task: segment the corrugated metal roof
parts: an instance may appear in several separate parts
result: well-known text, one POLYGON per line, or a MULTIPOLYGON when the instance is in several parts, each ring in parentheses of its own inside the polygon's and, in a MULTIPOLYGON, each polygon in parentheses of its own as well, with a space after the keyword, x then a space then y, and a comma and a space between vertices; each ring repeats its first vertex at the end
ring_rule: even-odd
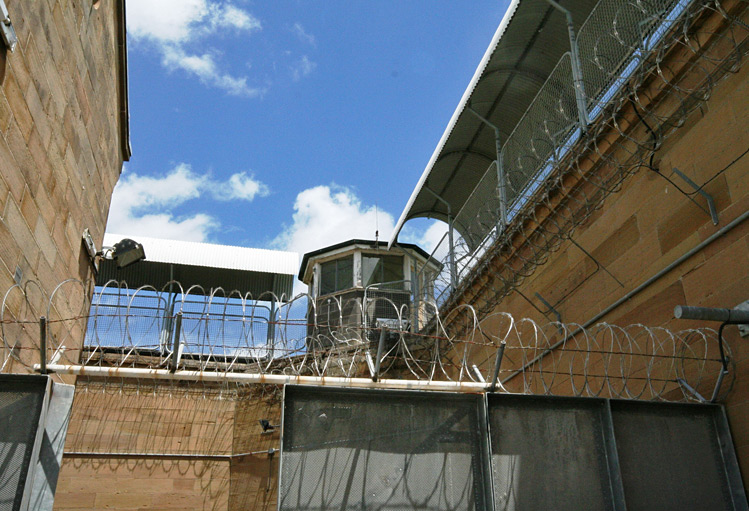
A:
MULTIPOLYGON (((495 133, 467 109, 468 105, 498 127, 503 141, 508 138, 563 54, 570 50, 565 18, 545 0, 513 0, 506 12, 472 79, 462 97, 397 223, 390 243, 394 243, 405 221, 419 217, 428 217, 447 221, 447 206, 426 190, 427 186, 449 203, 453 216, 459 212, 495 157, 495 133)), ((599 0, 559 0, 571 13, 578 28, 585 20, 599 0)), ((461 226, 455 225, 460 232, 461 226)))
POLYGON ((298 262, 298 254, 289 252, 150 238, 141 236, 106 233, 103 246, 112 246, 124 238, 130 238, 142 244, 146 255, 146 260, 121 269, 117 268, 113 261, 102 260, 97 278, 97 285, 103 285, 112 280, 126 283, 131 289, 146 286, 162 289, 173 280, 180 283, 186 289, 191 286, 201 286, 203 290, 193 289, 192 294, 208 293, 213 289, 222 288, 225 294, 237 290, 243 294, 249 293, 256 298, 272 292, 278 297, 287 300, 291 298, 298 262))
POLYGON ((185 265, 291 275, 295 275, 298 268, 299 257, 297 253, 262 249, 183 241, 160 239, 134 235, 123 235, 111 233, 105 233, 103 246, 112 246, 123 238, 130 238, 144 245, 147 261, 185 265))

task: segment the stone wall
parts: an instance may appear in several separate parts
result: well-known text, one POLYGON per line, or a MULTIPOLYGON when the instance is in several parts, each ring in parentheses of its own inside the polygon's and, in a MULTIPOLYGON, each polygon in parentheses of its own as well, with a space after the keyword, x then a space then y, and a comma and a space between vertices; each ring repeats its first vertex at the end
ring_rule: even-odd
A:
MULTIPOLYGON (((14 276, 23 285, 31 281, 39 281, 41 288, 28 304, 23 304, 23 295, 17 291, 11 292, 9 313, 16 315, 27 305, 32 309, 23 311, 24 319, 38 317, 46 312, 46 301, 60 282, 72 278, 85 281, 91 277, 91 267, 81 240, 83 229, 89 228, 99 247, 103 237, 112 191, 120 173, 123 159, 128 159, 127 125, 123 123, 122 106, 126 101, 120 70, 124 63, 120 48, 122 22, 122 1, 101 2, 96 9, 91 1, 45 0, 33 1, 5 0, 19 41, 14 53, 3 50, 0 59, 2 83, 0 87, 0 289, 4 293, 14 285, 14 276)), ((79 304, 86 300, 85 288, 71 286, 59 291, 51 316, 72 317, 79 314, 79 304)), ((8 369, 15 372, 27 370, 28 362, 38 359, 27 352, 29 340, 23 339, 17 356, 27 360, 26 364, 16 363, 8 369)), ((82 331, 79 327, 67 347, 76 349, 82 341, 82 331)))
POLYGON ((105 385, 79 381, 65 447, 65 455, 55 499, 55 509, 95 510, 100 509, 271 510, 276 508, 279 453, 267 454, 270 449, 279 449, 279 429, 263 434, 258 420, 265 419, 276 425, 280 422, 280 390, 276 387, 255 387, 242 392, 190 383, 125 382, 118 386, 110 381, 105 385))
MULTIPOLYGON (((584 324, 724 227, 749 209, 749 153, 749 65, 734 69, 715 85, 711 97, 655 152, 654 169, 641 168, 574 232, 572 239, 590 255, 567 241, 512 293, 500 302, 496 310, 510 313, 517 318, 529 317, 540 323, 558 320, 555 314, 537 298, 536 292, 555 308, 564 323, 584 324), (708 213, 706 200, 675 173, 674 167, 684 173, 714 199, 719 218, 719 225, 714 225, 708 213)), ((749 223, 748 219, 703 248, 598 320, 622 326, 640 323, 652 327, 663 326, 675 331, 696 327, 718 328, 718 324, 674 319, 674 306, 679 305, 731 308, 749 299, 749 223)), ((749 481, 749 356, 746 339, 740 339, 737 327, 726 327, 725 337, 733 352, 732 386, 729 381, 723 390, 731 390, 724 399, 746 485, 749 481)), ((462 303, 480 304, 493 281, 490 271, 476 279, 476 283, 461 299, 462 303)), ((709 398, 717 375, 705 380, 699 390, 709 398)), ((517 378, 508 383, 508 388, 519 390, 524 382, 517 378)), ((563 376, 556 380, 558 389, 570 388, 563 376)), ((625 125, 633 113, 624 111, 621 122, 625 125)), ((650 90, 643 95, 643 100, 655 96, 650 90)), ((517 369, 508 363, 502 370, 517 369)))

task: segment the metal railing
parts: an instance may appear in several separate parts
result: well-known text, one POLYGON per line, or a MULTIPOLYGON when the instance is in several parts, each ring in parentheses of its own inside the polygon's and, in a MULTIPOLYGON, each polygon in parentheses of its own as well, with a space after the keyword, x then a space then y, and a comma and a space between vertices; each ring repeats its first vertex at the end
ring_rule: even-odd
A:
POLYGON ((482 268, 488 255, 515 251, 524 253, 522 264, 506 265, 484 310, 488 312, 567 239, 623 180, 648 165, 652 154, 695 108, 706 101, 719 78, 738 67, 749 50, 749 29, 746 3, 740 4, 729 15, 721 0, 657 0, 637 1, 601 0, 581 26, 577 39, 588 125, 581 126, 572 53, 564 54, 509 137, 501 144, 501 154, 492 162, 462 208, 454 217, 461 236, 445 251, 456 261, 455 276, 443 271, 437 302, 444 305, 482 268), (576 194, 559 204, 548 197, 572 174, 588 189, 576 194), (543 205, 556 216, 549 225, 536 223, 535 210, 543 205), (600 160, 594 172, 581 170, 577 164, 586 154, 600 160), (609 132, 620 135, 613 147, 599 145, 599 139, 609 132), (634 121, 620 125, 623 108, 634 109, 634 121), (723 25, 719 31, 703 20, 711 16, 720 18, 723 25), (658 98, 643 89, 653 82, 658 98), (524 224, 535 225, 533 232, 524 232, 524 224), (499 184, 498 175, 504 175, 507 182, 499 184), (497 172, 497 162, 501 163, 503 172, 497 172), (449 280, 459 285, 444 285, 449 280))

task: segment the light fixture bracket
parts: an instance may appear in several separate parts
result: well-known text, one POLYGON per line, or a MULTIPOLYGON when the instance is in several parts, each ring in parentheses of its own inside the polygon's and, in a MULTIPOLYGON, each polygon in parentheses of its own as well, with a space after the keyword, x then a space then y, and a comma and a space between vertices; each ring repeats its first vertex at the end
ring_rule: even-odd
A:
POLYGON ((14 51, 17 44, 18 40, 15 30, 11 22, 10 16, 4 0, 0 0, 0 32, 4 41, 10 52, 14 51))

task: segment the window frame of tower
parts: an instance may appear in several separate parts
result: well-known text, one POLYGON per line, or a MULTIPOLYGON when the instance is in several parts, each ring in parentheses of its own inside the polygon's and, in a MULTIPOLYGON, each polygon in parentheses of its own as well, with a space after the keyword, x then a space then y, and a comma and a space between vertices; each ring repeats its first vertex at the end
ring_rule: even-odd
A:
MULTIPOLYGON (((401 282, 405 281, 405 273, 403 265, 403 256, 399 255, 383 255, 362 253, 362 284, 364 288, 378 284, 401 282), (367 260, 377 260, 368 276, 367 260)), ((396 289, 403 289, 402 284, 396 289)))
POLYGON ((354 287, 353 286, 354 266, 353 254, 348 256, 320 263, 320 296, 331 294, 354 287))

